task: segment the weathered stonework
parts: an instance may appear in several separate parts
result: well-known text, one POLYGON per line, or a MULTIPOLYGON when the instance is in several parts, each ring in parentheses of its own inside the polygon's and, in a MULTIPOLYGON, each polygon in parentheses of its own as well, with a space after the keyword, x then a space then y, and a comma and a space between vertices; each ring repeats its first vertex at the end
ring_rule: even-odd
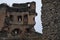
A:
POLYGON ((43 38, 42 36, 43 40, 60 40, 60 0, 42 0, 42 20, 43 32, 43 38))
POLYGON ((42 34, 35 32, 34 28, 35 22, 35 16, 37 15, 35 9, 36 11, 36 3, 34 2, 30 2, 26 3, 18 4, 14 3, 12 7, 10 7, 6 4, 2 3, 4 4, 0 4, 0 40, 41 40, 41 38, 42 34))

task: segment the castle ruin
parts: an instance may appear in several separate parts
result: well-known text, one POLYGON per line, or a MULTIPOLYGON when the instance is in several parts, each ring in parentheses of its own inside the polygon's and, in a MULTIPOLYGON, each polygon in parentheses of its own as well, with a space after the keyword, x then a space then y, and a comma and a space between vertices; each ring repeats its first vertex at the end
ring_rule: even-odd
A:
POLYGON ((37 16, 36 9, 36 3, 34 2, 26 2, 28 3, 23 3, 19 4, 15 3, 11 6, 13 7, 9 7, 8 5, 4 3, 0 4, 0 40, 40 40, 41 38, 41 34, 40 34, 36 32, 35 32, 34 28, 35 22, 35 16, 37 16))

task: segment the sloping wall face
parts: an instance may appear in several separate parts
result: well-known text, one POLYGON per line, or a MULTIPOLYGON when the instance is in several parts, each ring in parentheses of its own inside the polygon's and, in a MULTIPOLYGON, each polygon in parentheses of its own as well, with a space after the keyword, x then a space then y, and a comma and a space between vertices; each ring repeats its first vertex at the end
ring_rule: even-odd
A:
POLYGON ((42 17, 41 21, 42 19, 43 31, 43 40, 60 40, 60 31, 59 33, 60 27, 60 0, 42 0, 42 17))

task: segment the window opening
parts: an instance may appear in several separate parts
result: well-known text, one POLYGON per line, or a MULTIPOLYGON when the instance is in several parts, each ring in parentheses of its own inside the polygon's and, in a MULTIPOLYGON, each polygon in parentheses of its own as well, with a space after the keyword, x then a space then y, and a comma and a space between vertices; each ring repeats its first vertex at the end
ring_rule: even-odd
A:
POLYGON ((18 16, 18 21, 21 22, 22 20, 22 16, 18 16))
POLYGON ((28 15, 24 15, 24 19, 22 20, 24 20, 24 24, 27 24, 28 22, 28 15))

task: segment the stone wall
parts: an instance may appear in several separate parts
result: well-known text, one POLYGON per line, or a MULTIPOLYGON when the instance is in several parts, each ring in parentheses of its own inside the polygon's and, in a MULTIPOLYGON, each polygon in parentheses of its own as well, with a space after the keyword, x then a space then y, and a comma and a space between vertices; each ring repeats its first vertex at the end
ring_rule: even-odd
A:
POLYGON ((10 7, 6 4, 2 3, 4 4, 0 4, 0 29, 1 27, 0 34, 0 40, 41 40, 42 39, 41 35, 42 37, 42 34, 35 32, 34 28, 35 22, 35 16, 37 16, 37 14, 35 10, 36 10, 36 3, 34 2, 27 2, 29 3, 16 4, 15 4, 11 7, 10 7), (30 5, 30 6, 29 7, 29 5, 30 5))
POLYGON ((42 0, 42 17, 41 21, 42 19, 43 32, 43 38, 42 36, 43 40, 60 40, 60 30, 59 32, 60 28, 60 0, 42 0))

